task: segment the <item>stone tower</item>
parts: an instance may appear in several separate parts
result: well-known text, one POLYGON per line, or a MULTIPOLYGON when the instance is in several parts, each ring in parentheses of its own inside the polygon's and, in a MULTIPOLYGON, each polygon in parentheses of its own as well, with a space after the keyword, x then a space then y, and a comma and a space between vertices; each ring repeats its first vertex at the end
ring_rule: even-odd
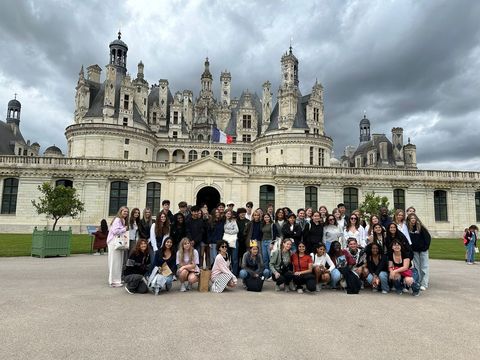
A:
POLYGON ((262 133, 266 133, 265 132, 268 127, 270 123, 270 117, 272 109, 272 101, 271 84, 268 80, 263 84, 262 105, 262 133))
POLYGON ((110 43, 109 47, 110 49, 110 59, 109 64, 114 66, 118 72, 125 75, 127 71, 127 57, 128 47, 126 43, 121 40, 121 33, 119 30, 118 34, 118 38, 110 43))
POLYGON ((281 84, 278 92, 279 114, 279 129, 291 129, 297 112, 298 97, 301 96, 298 86, 299 83, 298 78, 298 61, 292 51, 292 47, 290 45, 289 52, 282 55, 281 64, 281 71, 282 75, 281 84))
POLYGON ((410 137, 408 140, 408 145, 407 143, 404 147, 404 153, 405 167, 408 168, 415 169, 417 168, 416 153, 416 147, 415 145, 410 143, 410 137))
POLYGON ((393 156, 394 160, 397 166, 403 166, 404 164, 403 143, 403 128, 397 127, 399 128, 392 128, 392 136, 393 156))
POLYGON ((359 125, 360 129, 360 144, 362 144, 370 141, 371 140, 370 129, 370 123, 369 119, 366 118, 366 114, 364 114, 364 116, 359 125))
POLYGON ((221 87, 221 92, 220 97, 221 101, 220 105, 223 107, 227 107, 230 105, 231 87, 231 74, 225 70, 225 71, 221 73, 220 79, 221 87))
POLYGON ((6 123, 10 125, 10 126, 14 132, 18 131, 20 122, 21 104, 16 98, 16 93, 15 95, 15 99, 10 100, 8 103, 7 108, 7 112, 6 123))

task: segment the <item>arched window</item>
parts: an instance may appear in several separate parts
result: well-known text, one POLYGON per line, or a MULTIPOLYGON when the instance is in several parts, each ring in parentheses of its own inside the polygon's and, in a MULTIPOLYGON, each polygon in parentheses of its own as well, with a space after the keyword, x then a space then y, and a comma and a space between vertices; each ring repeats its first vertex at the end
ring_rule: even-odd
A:
POLYGON ((477 191, 475 194, 475 203, 476 221, 477 223, 480 222, 480 191, 477 191))
POLYGON ((402 189, 394 189, 393 192, 394 205, 394 209, 400 209, 405 210, 405 191, 402 189))
POLYGON ((19 180, 15 178, 6 178, 3 183, 2 199, 1 206, 1 214, 15 214, 16 212, 17 197, 19 180))
POLYGON ((205 150, 203 152, 202 150, 201 157, 202 158, 206 157, 210 155, 209 151, 205 150))
POLYGON ((347 213, 350 214, 353 210, 358 209, 358 188, 349 187, 348 188, 344 188, 344 201, 343 201, 345 205, 347 213))
POLYGON ((309 186, 305 188, 305 208, 312 208, 314 211, 318 209, 318 200, 317 202, 318 196, 318 191, 317 187, 313 186, 309 186))
POLYGON ((447 204, 447 192, 442 190, 438 190, 434 191, 434 205, 435 221, 448 221, 447 204))
POLYGON ((179 148, 172 153, 172 158, 173 162, 185 162, 185 152, 179 148))
POLYGON ((189 162, 197 160, 198 156, 198 155, 197 151, 193 150, 190 150, 188 156, 188 160, 189 162))
POLYGON ((109 209, 109 216, 113 216, 117 214, 118 211, 121 206, 127 206, 128 190, 128 183, 124 181, 113 181, 110 186, 109 209))
POLYGON ((267 204, 272 204, 275 209, 275 187, 271 185, 262 185, 261 187, 260 185, 259 199, 259 203, 260 201, 259 207, 265 210, 267 209, 267 204))
POLYGON ((205 140, 204 139, 204 136, 201 134, 198 135, 198 140, 201 141, 205 140))
POLYGON ((73 181, 68 179, 60 179, 55 181, 55 186, 58 186, 63 185, 64 187, 68 187, 72 188, 73 186, 73 181))
POLYGON ((147 183, 146 206, 150 208, 152 213, 152 216, 156 216, 160 211, 161 205, 160 197, 161 199, 161 184, 157 182, 150 182, 148 183, 147 183))
POLYGON ((223 160, 223 155, 221 151, 215 151, 214 153, 214 157, 220 160, 223 160))
POLYGON ((168 150, 164 149, 159 149, 156 155, 156 161, 161 162, 168 162, 169 160, 169 154, 168 150))

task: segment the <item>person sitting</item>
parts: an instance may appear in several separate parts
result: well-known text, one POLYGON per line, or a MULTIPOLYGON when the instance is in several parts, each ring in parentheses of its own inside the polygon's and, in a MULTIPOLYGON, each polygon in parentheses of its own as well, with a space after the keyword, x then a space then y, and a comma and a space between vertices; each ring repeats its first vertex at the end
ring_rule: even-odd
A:
POLYGON ((174 255, 173 241, 171 238, 167 237, 159 251, 155 255, 154 266, 158 268, 157 272, 160 276, 156 283, 152 287, 155 295, 158 295, 160 291, 165 290, 170 290, 172 286, 173 281, 173 277, 176 271, 176 259, 174 255))
POLYGON ((272 252, 269 265, 273 280, 276 282, 275 287, 275 291, 280 291, 280 285, 284 284, 284 288, 285 292, 288 292, 293 278, 293 274, 291 262, 291 256, 292 254, 291 249, 293 240, 289 238, 284 238, 282 241, 281 248, 276 250, 272 252))
POLYGON ((136 244, 135 248, 131 252, 126 262, 124 273, 125 290, 130 294, 139 293, 145 293, 149 291, 144 277, 148 272, 150 268, 150 257, 148 249, 148 242, 144 239, 139 239, 136 244))
POLYGON ((179 280, 181 285, 179 291, 184 292, 191 289, 191 286, 199 280, 199 256, 197 250, 194 249, 190 241, 186 236, 180 242, 176 257, 177 271, 177 277, 179 280))
POLYGON ((391 244, 391 251, 389 259, 389 278, 394 284, 397 294, 401 295, 403 291, 403 286, 412 287, 412 296, 418 296, 420 291, 420 286, 418 282, 418 274, 416 269, 412 265, 411 261, 402 244, 399 240, 393 240, 391 244))
POLYGON ((370 248, 366 258, 366 266, 364 269, 364 274, 368 283, 372 286, 373 290, 377 290, 380 291, 380 287, 383 295, 389 293, 388 272, 387 266, 388 264, 388 260, 381 247, 379 243, 374 242, 368 245, 370 248))
POLYGON ((315 246, 314 252, 310 255, 312 259, 313 263, 313 271, 315 275, 316 281, 316 291, 321 291, 321 284, 325 284, 329 282, 331 278, 330 272, 335 269, 335 265, 332 261, 330 257, 326 252, 326 248, 325 244, 321 243, 315 246), (328 268, 325 266, 328 265, 328 268))
POLYGON ((296 287, 298 293, 303 293, 303 285, 306 285, 308 291, 312 292, 316 292, 316 282, 314 274, 312 273, 313 263, 312 259, 306 252, 306 247, 304 242, 300 242, 297 248, 297 252, 291 255, 291 263, 293 264, 294 274, 293 281, 296 287))
POLYGON ((349 252, 355 261, 355 263, 352 269, 360 278, 363 277, 363 271, 366 264, 365 261, 366 255, 364 250, 363 249, 359 249, 357 241, 355 238, 350 238, 347 240, 348 250, 349 252))
POLYGON ((341 248, 341 245, 339 241, 332 242, 330 250, 328 254, 335 265, 335 269, 331 270, 331 287, 336 288, 342 277, 342 273, 339 271, 344 269, 353 267, 356 263, 355 259, 353 258, 347 250, 341 248))
POLYGON ((227 286, 232 288, 236 287, 237 279, 230 269, 231 261, 228 255, 228 242, 224 240, 220 240, 217 244, 217 251, 218 253, 216 257, 212 268, 211 279, 212 282, 211 291, 216 293, 220 293, 224 291, 227 286))
POLYGON ((259 253, 258 243, 253 240, 250 244, 250 250, 243 255, 241 265, 241 269, 239 275, 245 285, 245 280, 251 277, 262 277, 263 275, 264 279, 270 278, 270 271, 264 267, 262 257, 259 253))

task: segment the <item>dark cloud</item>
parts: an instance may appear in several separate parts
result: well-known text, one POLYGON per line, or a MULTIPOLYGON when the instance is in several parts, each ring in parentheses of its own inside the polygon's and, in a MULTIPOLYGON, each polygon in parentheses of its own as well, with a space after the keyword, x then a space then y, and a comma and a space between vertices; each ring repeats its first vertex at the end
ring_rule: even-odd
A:
POLYGON ((114 39, 119 26, 129 47, 129 72, 135 74, 137 62, 144 61, 147 80, 152 84, 163 78, 167 78, 173 91, 189 89, 198 94, 204 59, 209 56, 217 94, 220 72, 226 69, 232 73, 233 96, 239 96, 245 88, 261 95, 261 85, 266 80, 272 81, 272 92, 276 95, 280 77, 280 56, 287 50, 292 38, 294 51, 300 62, 300 84, 302 93, 309 93, 316 78, 325 86, 325 124, 327 134, 334 139, 336 156, 340 156, 345 146, 358 144, 358 124, 365 109, 372 124, 372 132, 390 135, 391 127, 403 126, 405 142, 408 137, 417 145, 417 155, 420 167, 475 167, 473 159, 480 153, 480 143, 475 139, 480 122, 480 107, 478 101, 480 90, 480 29, 477 24, 480 17, 480 3, 465 0, 421 2, 415 1, 331 1, 327 2, 265 1, 260 2, 188 1, 162 2, 138 1, 133 4, 110 1, 67 2, 49 1, 36 3, 28 1, 2 2, 0 6, 0 46, 5 50, 0 60, 0 107, 8 102, 14 92, 19 92, 22 103, 22 130, 27 138, 39 141, 44 147, 54 142, 65 149, 64 128, 72 122, 75 87, 80 67, 97 63, 102 67, 108 62, 108 43, 114 39), (46 122, 52 130, 47 133, 40 131, 46 122))

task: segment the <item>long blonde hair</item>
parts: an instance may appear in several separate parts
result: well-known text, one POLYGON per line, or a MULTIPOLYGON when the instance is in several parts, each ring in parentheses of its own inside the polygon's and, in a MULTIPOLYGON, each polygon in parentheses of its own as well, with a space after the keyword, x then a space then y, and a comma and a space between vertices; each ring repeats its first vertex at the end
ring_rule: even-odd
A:
MULTIPOLYGON (((189 243, 190 244, 190 242, 189 238, 185 237, 180 241, 178 252, 178 257, 180 260, 180 266, 184 261, 184 254, 185 256, 184 249, 184 245, 185 243, 189 243)), ((189 264, 194 264, 195 259, 194 258, 194 248, 190 245, 190 249, 188 254, 189 260, 189 264)), ((184 265, 188 265, 186 264, 184 264, 184 265)))
POLYGON ((116 215, 112 220, 110 225, 112 225, 115 219, 115 218, 119 218, 124 224, 126 227, 127 225, 127 230, 129 227, 129 217, 127 213, 127 217, 125 219, 122 217, 122 213, 124 209, 126 209, 128 214, 128 212, 129 210, 127 206, 121 206, 116 215))
POLYGON ((414 213, 410 213, 407 217, 406 222, 409 232, 413 232, 413 226, 411 223, 411 218, 415 217, 416 221, 416 231, 420 233, 422 229, 423 226, 417 215, 414 213))

